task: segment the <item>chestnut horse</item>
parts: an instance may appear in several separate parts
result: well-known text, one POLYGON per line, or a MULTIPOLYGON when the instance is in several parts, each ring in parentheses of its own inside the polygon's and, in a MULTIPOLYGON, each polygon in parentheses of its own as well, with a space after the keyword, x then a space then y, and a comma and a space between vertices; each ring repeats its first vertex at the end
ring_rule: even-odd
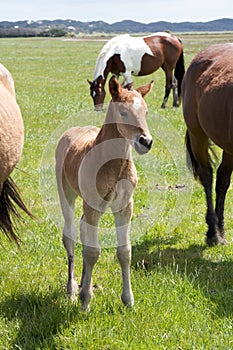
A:
POLYGON ((152 35, 144 37, 132 37, 127 34, 120 35, 113 38, 105 44, 98 57, 96 64, 93 81, 88 81, 90 85, 90 94, 93 99, 95 108, 98 111, 102 109, 106 93, 104 88, 108 75, 110 72, 118 76, 122 75, 124 79, 123 86, 132 85, 132 75, 137 76, 143 76, 151 74, 161 67, 164 70, 166 79, 165 86, 165 96, 161 107, 165 108, 170 92, 173 87, 173 106, 179 106, 180 95, 181 91, 181 85, 185 69, 184 65, 183 50, 181 42, 176 36, 165 32, 159 32, 152 35), (173 73, 174 68, 174 74, 175 78, 174 80, 173 73))
POLYGON ((153 87, 151 83, 135 90, 123 89, 115 76, 109 80, 109 89, 112 99, 108 108, 104 123, 100 129, 93 126, 71 128, 62 135, 56 150, 56 171, 57 185, 61 207, 65 222, 63 232, 63 242, 67 252, 68 260, 68 275, 67 292, 72 298, 77 294, 78 288, 74 275, 74 252, 76 240, 76 230, 74 222, 74 205, 77 195, 83 198, 83 215, 80 222, 80 238, 82 243, 83 269, 82 273, 80 297, 84 310, 89 309, 92 292, 92 272, 100 254, 100 246, 98 240, 98 225, 101 215, 110 207, 114 215, 117 237, 117 256, 121 267, 123 288, 121 297, 124 304, 132 306, 134 302, 130 279, 131 246, 130 241, 130 224, 133 207, 133 190, 137 183, 137 175, 131 154, 131 145, 140 155, 148 152, 152 145, 152 138, 148 130, 146 121, 147 107, 143 97, 153 87))
POLYGON ((13 79, 9 71, 0 63, 0 229, 6 234, 8 238, 12 239, 19 244, 20 239, 17 234, 11 218, 13 217, 20 220, 21 216, 16 207, 15 204, 30 216, 31 215, 20 197, 18 190, 14 182, 9 176, 20 159, 22 151, 24 139, 24 125, 19 107, 16 101, 14 83, 13 79))
POLYGON ((184 118, 187 125, 186 141, 187 151, 190 157, 193 170, 194 176, 199 179, 204 188, 206 197, 207 205, 206 222, 208 226, 206 241, 209 246, 220 243, 226 244, 224 225, 224 206, 226 194, 230 183, 230 179, 233 168, 233 58, 233 44, 218 44, 209 47, 198 54, 192 61, 185 75, 182 88, 184 118), (216 188, 216 203, 214 208, 212 200, 212 183, 213 179, 210 155, 208 151, 209 145, 209 140, 211 140, 223 150, 222 157, 222 161, 217 171, 216 188))

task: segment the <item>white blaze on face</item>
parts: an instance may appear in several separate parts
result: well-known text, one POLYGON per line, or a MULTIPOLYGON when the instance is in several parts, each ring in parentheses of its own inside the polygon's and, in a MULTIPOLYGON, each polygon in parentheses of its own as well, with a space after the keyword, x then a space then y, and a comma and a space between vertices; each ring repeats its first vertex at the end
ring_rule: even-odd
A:
POLYGON ((133 97, 133 102, 134 100, 133 105, 134 109, 138 110, 141 106, 142 104, 142 102, 140 98, 138 97, 133 97))

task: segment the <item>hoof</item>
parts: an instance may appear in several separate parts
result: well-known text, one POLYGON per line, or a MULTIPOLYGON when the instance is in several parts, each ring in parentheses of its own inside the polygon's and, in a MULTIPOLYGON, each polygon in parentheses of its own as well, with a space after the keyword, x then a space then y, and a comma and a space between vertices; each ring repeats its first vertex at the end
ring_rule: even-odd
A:
POLYGON ((216 235, 210 238, 208 237, 207 236, 206 241, 207 245, 211 247, 219 244, 223 245, 227 245, 228 243, 228 242, 225 237, 225 236, 216 235))
POLYGON ((88 304, 82 303, 80 309, 80 311, 85 313, 90 312, 90 304, 88 304))
POLYGON ((134 306, 134 298, 133 294, 125 295, 122 294, 121 299, 124 305, 131 308, 132 307, 134 306))
POLYGON ((78 293, 79 287, 76 281, 74 280, 67 282, 67 293, 69 297, 70 295, 71 299, 74 299, 75 300, 78 293))
POLYGON ((91 291, 85 292, 82 288, 79 294, 79 296, 81 303, 81 310, 85 312, 88 312, 90 309, 90 302, 93 295, 93 293, 91 291))

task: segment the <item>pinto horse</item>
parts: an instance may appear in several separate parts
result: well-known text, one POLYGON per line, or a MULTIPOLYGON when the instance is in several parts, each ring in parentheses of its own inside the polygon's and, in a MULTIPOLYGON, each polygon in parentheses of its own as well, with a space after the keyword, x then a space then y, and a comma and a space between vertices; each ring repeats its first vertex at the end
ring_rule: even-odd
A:
POLYGON ((74 222, 74 205, 77 195, 83 198, 83 215, 80 222, 80 236, 82 244, 83 268, 81 282, 80 297, 84 310, 89 309, 92 292, 92 272, 100 254, 100 246, 98 240, 98 225, 101 215, 110 207, 114 215, 117 237, 117 256, 121 266, 122 274, 123 289, 121 298, 124 304, 132 306, 134 302, 130 279, 131 246, 130 241, 130 224, 133 207, 133 190, 137 183, 137 175, 131 154, 131 145, 140 155, 148 152, 152 145, 152 138, 148 130, 146 119, 147 107, 143 97, 153 88, 151 83, 135 90, 124 89, 116 78, 112 77, 109 82, 109 89, 112 99, 108 108, 104 123, 100 129, 93 126, 72 128, 65 132, 59 141, 56 151, 56 171, 57 185, 61 207, 65 222, 63 232, 63 242, 67 252, 68 260, 68 275, 67 292, 72 298, 77 294, 78 286, 74 277, 74 253, 76 238, 76 230, 74 222))
POLYGON ((22 151, 24 139, 24 126, 20 110, 15 97, 14 81, 9 71, 0 63, 0 229, 6 234, 8 238, 13 240, 19 244, 20 240, 16 232, 16 228, 13 226, 12 217, 20 220, 21 216, 17 209, 16 205, 30 216, 32 216, 22 200, 14 182, 10 177, 10 175, 20 159, 22 151))
POLYGON ((204 188, 206 197, 207 206, 206 221, 208 228, 206 239, 208 245, 211 246, 215 244, 226 244, 224 225, 224 207, 226 194, 230 184, 230 179, 233 168, 233 58, 233 44, 218 44, 209 47, 198 54, 192 61, 184 77, 182 89, 184 118, 187 126, 186 139, 187 150, 195 178, 199 179, 204 188), (209 145, 209 139, 217 145, 223 150, 221 163, 217 170, 216 189, 216 203, 214 208, 212 200, 212 185, 213 179, 210 155, 208 151, 209 145))
POLYGON ((100 111, 102 109, 106 93, 104 88, 108 75, 110 72, 118 76, 122 75, 124 79, 123 86, 132 85, 132 75, 137 76, 143 76, 151 74, 161 67, 164 70, 166 79, 165 88, 165 96, 161 107, 165 108, 170 92, 173 87, 173 106, 179 106, 182 79, 185 71, 184 64, 183 50, 181 42, 176 36, 165 32, 159 32, 152 35, 144 37, 132 37, 127 34, 120 35, 113 38, 105 44, 98 57, 96 64, 93 81, 88 80, 90 87, 90 93, 94 103, 95 110, 100 111), (173 76, 173 69, 175 78, 173 76))

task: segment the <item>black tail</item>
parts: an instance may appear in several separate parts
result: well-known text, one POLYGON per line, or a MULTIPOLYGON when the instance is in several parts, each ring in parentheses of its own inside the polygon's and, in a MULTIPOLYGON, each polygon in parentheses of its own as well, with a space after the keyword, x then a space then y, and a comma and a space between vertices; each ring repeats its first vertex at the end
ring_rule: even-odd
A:
MULTIPOLYGON (((198 173, 198 163, 194 156, 191 145, 190 137, 187 129, 185 138, 186 148, 186 156, 187 164, 189 168, 193 173, 194 177, 196 180, 200 180, 198 173)), ((208 164, 211 168, 211 166, 216 166, 216 165, 218 162, 218 157, 213 148, 210 142, 209 143, 209 148, 208 146, 209 151, 208 160, 208 164), (211 156, 210 154, 211 151, 211 156), (211 157, 212 154, 212 159, 211 157), (213 159, 214 157, 214 161, 213 159)))
POLYGON ((177 79, 178 91, 178 95, 180 98, 181 94, 181 88, 182 82, 185 72, 184 58, 183 49, 182 51, 177 62, 174 73, 176 79, 177 79))
POLYGON ((6 235, 9 239, 15 241, 18 245, 21 241, 19 237, 17 232, 16 221, 22 221, 22 217, 17 208, 16 205, 23 211, 33 219, 33 216, 28 209, 21 198, 19 191, 16 185, 12 179, 9 176, 3 184, 2 191, 0 195, 0 228, 6 235))
POLYGON ((198 164, 194 156, 191 146, 190 137, 187 129, 185 138, 186 148, 186 156, 187 164, 189 168, 193 173, 195 179, 198 179, 199 177, 197 172, 198 164))

